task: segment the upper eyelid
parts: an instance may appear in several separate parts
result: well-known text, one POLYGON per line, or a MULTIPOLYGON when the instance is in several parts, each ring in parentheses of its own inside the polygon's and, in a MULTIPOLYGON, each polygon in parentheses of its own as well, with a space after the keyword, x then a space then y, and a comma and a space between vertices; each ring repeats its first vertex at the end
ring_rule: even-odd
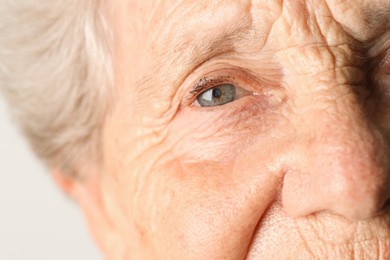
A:
POLYGON ((190 92, 191 95, 194 96, 199 94, 213 87, 226 83, 231 83, 232 81, 236 81, 235 77, 227 75, 225 76, 219 76, 215 78, 211 77, 204 77, 202 78, 196 83, 192 86, 192 90, 190 92))
POLYGON ((380 56, 379 67, 385 67, 389 65, 390 63, 390 49, 386 51, 382 56, 381 58, 380 56))
POLYGON ((374 58, 383 55, 383 52, 388 52, 388 51, 390 48, 390 31, 385 32, 387 33, 382 34, 379 38, 380 39, 376 39, 374 45, 368 48, 368 50, 367 54, 369 58, 374 58))
POLYGON ((213 87, 223 84, 233 84, 238 87, 249 90, 253 90, 249 85, 257 84, 258 85, 260 84, 260 80, 249 72, 246 71, 240 68, 225 68, 208 73, 190 86, 190 90, 184 99, 187 104, 192 102, 199 94, 213 87))
POLYGON ((370 79, 375 81, 376 76, 381 75, 384 69, 390 72, 390 49, 388 49, 380 55, 375 58, 371 59, 369 63, 366 64, 367 69, 366 69, 370 78, 370 79))

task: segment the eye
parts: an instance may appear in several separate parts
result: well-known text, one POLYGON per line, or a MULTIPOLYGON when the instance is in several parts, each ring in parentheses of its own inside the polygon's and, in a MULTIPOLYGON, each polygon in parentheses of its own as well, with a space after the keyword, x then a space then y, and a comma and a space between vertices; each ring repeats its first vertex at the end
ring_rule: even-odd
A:
POLYGON ((214 87, 205 91, 198 95, 196 99, 200 106, 204 107, 219 106, 234 101, 236 98, 236 86, 235 86, 231 84, 222 84, 214 87))
POLYGON ((237 100, 247 96, 259 96, 258 90, 260 86, 262 87, 266 86, 266 83, 261 81, 249 72, 238 68, 225 68, 223 69, 217 70, 207 73, 205 77, 200 78, 195 82, 193 82, 191 87, 183 102, 184 106, 199 107, 218 107, 237 100))

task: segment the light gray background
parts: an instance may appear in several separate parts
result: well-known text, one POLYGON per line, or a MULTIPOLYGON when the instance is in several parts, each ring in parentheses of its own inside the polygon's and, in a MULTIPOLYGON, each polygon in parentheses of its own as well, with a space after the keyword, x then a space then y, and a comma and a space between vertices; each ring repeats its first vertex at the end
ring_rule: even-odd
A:
POLYGON ((7 260, 79 260, 89 260, 102 259, 91 239, 88 232, 81 212, 74 203, 59 191, 45 169, 32 154, 27 144, 10 121, 3 99, 0 95, 0 260, 7 260))

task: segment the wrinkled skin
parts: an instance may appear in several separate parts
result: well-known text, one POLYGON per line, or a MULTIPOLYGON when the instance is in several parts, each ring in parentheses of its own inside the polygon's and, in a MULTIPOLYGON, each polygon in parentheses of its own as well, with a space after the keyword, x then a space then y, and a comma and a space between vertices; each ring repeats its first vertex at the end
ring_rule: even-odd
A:
MULTIPOLYGON (((354 259, 390 259, 389 163, 390 105, 390 4, 388 0, 362 0, 232 1, 144 1, 116 0, 111 2, 113 13, 110 18, 114 28, 116 79, 111 109, 103 128, 104 167, 89 174, 86 179, 73 185, 70 191, 82 207, 95 238, 107 259, 354 259), (201 78, 213 79, 219 79, 246 90, 246 94, 227 104, 213 107, 202 107, 194 101, 200 93, 193 90, 201 78)), ((215 87, 215 82, 207 87, 215 87)))

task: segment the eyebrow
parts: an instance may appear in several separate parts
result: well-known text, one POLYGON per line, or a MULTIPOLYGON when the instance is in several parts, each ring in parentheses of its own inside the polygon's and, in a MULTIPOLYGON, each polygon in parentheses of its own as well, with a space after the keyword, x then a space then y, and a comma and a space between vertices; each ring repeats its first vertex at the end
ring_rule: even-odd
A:
POLYGON ((234 51, 234 45, 243 40, 252 28, 251 17, 246 21, 229 20, 223 18, 224 16, 219 15, 222 30, 215 31, 214 23, 210 23, 208 27, 198 30, 193 28, 189 30, 183 30, 180 36, 171 39, 170 35, 166 35, 164 41, 169 41, 169 49, 159 56, 155 57, 156 63, 150 68, 150 72, 141 79, 137 84, 139 86, 146 86, 155 85, 155 78, 158 74, 160 82, 168 82, 170 77, 170 73, 175 73, 179 77, 172 77, 177 80, 172 85, 177 85, 181 83, 189 73, 201 64, 209 59, 218 55, 234 51), (175 67, 175 71, 168 69, 175 67), (160 64, 162 60, 163 65, 160 64))
MULTIPOLYGON (((377 39, 377 37, 384 33, 390 26, 390 1, 386 0, 381 1, 370 2, 366 5, 362 4, 359 17, 363 23, 364 28, 359 28, 369 33, 369 37, 365 38, 357 32, 343 26, 343 28, 349 35, 353 36, 362 43, 365 47, 369 48, 377 39)), ((355 3, 349 3, 352 5, 355 3)))
POLYGON ((369 8, 366 10, 369 23, 369 27, 372 28, 378 27, 378 23, 381 28, 385 27, 389 27, 390 25, 390 2, 388 1, 383 1, 381 5, 382 6, 377 6, 373 8, 369 8))
MULTIPOLYGON (((182 30, 180 36, 171 38, 171 35, 165 35, 163 40, 168 42, 169 49, 155 57, 156 62, 150 67, 148 74, 143 76, 135 85, 149 88, 156 85, 156 78, 158 77, 158 84, 164 85, 167 84, 177 86, 187 77, 189 73, 209 59, 218 55, 234 51, 237 44, 248 36, 253 29, 251 21, 251 17, 247 17, 249 22, 225 19, 219 22, 223 23, 222 29, 218 31, 215 30, 214 23, 210 23, 210 26, 201 30, 191 29, 182 30), (173 66, 176 70, 170 70, 173 66), (172 83, 172 78, 176 80, 172 83), (171 76, 174 72, 174 77, 171 76)), ((368 18, 369 29, 378 31, 378 29, 383 31, 390 26, 390 2, 384 7, 368 8, 363 11, 363 16, 368 18)), ((371 40, 363 43, 364 46, 369 47, 371 40)), ((214 16, 218 16, 217 12, 214 16)))

